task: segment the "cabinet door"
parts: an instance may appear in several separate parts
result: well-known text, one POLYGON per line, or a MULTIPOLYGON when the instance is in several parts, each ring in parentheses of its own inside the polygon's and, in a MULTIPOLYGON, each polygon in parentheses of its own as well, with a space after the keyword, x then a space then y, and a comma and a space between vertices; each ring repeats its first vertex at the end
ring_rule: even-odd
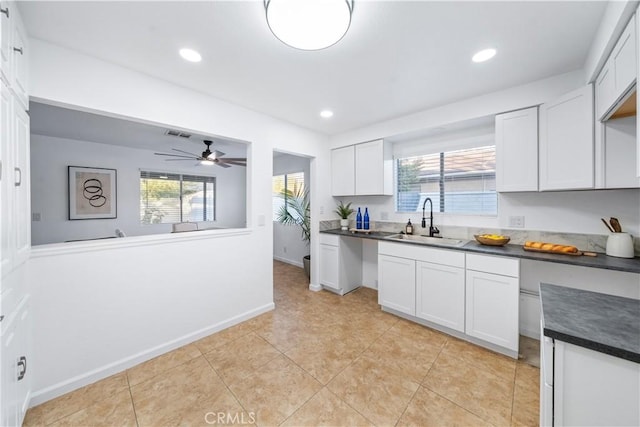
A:
POLYGON ((355 145, 355 191, 356 195, 387 195, 392 194, 392 190, 390 180, 392 166, 390 158, 386 158, 384 139, 355 145))
POLYGON ((332 180, 332 196, 347 196, 355 194, 355 149, 353 145, 341 148, 335 149, 331 151, 332 180))
POLYGON ((14 157, 15 161, 14 170, 14 183, 15 199, 14 220, 13 229, 15 234, 14 238, 15 246, 15 257, 14 264, 19 265, 27 259, 29 254, 31 239, 30 206, 30 139, 30 120, 28 115, 19 103, 14 104, 14 157))
POLYGON ((603 67, 595 82, 596 106, 596 115, 598 120, 602 120, 614 103, 616 98, 615 77, 615 73, 612 66, 613 62, 610 58, 603 67))
POLYGON ((0 24, 1 28, 0 37, 0 65, 2 76, 8 84, 11 80, 11 37, 12 31, 10 18, 15 8, 15 3, 11 3, 11 6, 8 1, 0 2, 0 24))
POLYGON ((411 315, 415 315, 416 300, 416 268, 416 264, 414 260, 383 255, 378 255, 379 304, 385 307, 404 313, 411 315))
POLYGON ((339 289, 339 247, 330 245, 320 244, 319 261, 319 279, 321 285, 330 287, 334 289, 339 289))
POLYGON ((465 269, 418 261, 416 267, 416 316, 443 326, 459 331, 464 333, 465 281, 465 269))
POLYGON ((13 34, 11 51, 10 52, 13 56, 13 88, 18 98, 24 109, 28 110, 28 71, 28 61, 27 57, 28 51, 28 39, 26 35, 18 9, 14 7, 12 19, 13 21, 13 34))
POLYGON ((636 44, 636 18, 634 15, 617 42, 611 55, 611 59, 614 67, 616 92, 614 102, 621 98, 631 87, 636 82, 637 74, 637 67, 636 63, 637 59, 636 44))
POLYGON ((5 331, 2 337, 2 389, 0 393, 2 404, 2 426, 8 426, 21 425, 29 403, 31 391, 30 355, 29 335, 30 315, 29 299, 27 296, 16 311, 11 317, 11 323, 5 331))
POLYGON ((592 87, 589 85, 565 95, 554 101, 544 104, 540 108, 540 190, 559 190, 588 189, 594 187, 594 156, 593 113, 593 98, 592 87))
POLYGON ((538 191, 538 107, 528 109, 497 115, 495 121, 496 161, 496 188, 498 192, 538 191))
POLYGON ((0 146, 2 161, 0 187, 0 224, 2 228, 0 230, 0 255, 1 259, 0 270, 4 277, 11 269, 14 252, 12 221, 14 211, 12 209, 14 193, 14 171, 12 133, 12 127, 13 123, 11 93, 4 83, 0 83, 1 88, 0 109, 0 137, 2 142, 0 146))
POLYGON ((15 317, 4 319, 12 323, 7 326, 2 337, 2 348, 0 352, 1 364, 1 388, 0 392, 1 402, 1 415, 0 424, 3 426, 14 426, 18 425, 18 407, 19 405, 17 396, 16 357, 18 344, 17 327, 17 323, 15 317))
POLYGON ((514 351, 518 350, 519 329, 518 324, 519 284, 517 278, 467 270, 466 277, 466 334, 500 346, 514 351))

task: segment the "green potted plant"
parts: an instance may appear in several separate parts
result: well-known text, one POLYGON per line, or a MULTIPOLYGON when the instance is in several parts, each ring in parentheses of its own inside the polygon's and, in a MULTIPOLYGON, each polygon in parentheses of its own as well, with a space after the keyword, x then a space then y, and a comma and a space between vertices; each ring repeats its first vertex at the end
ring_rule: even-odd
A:
POLYGON ((349 216, 355 211, 351 207, 351 201, 345 206, 341 200, 334 212, 341 218, 340 220, 341 230, 348 231, 349 220, 349 216))
MULTIPOLYGON (((295 225, 300 227, 303 241, 307 242, 307 246, 310 241, 310 208, 309 195, 308 191, 299 188, 294 190, 282 190, 279 196, 285 200, 277 212, 276 220, 283 225, 295 225)), ((303 264, 306 274, 310 279, 310 255, 303 256, 303 264)))

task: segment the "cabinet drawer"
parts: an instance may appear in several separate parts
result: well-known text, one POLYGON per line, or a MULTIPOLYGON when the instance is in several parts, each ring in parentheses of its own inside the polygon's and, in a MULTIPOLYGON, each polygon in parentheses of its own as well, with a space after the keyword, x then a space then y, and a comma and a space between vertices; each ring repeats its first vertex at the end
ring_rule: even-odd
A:
POLYGON ((515 277, 519 277, 519 260, 501 257, 472 254, 466 254, 466 266, 468 270, 491 273, 506 276, 515 277))
POLYGON ((319 243, 322 244, 330 245, 335 246, 339 246, 340 240, 340 236, 322 233, 320 233, 319 243))
POLYGON ((430 247, 419 246, 412 244, 383 242, 379 242, 378 247, 379 254, 394 256, 437 264, 463 268, 465 265, 464 252, 458 251, 448 250, 430 247))

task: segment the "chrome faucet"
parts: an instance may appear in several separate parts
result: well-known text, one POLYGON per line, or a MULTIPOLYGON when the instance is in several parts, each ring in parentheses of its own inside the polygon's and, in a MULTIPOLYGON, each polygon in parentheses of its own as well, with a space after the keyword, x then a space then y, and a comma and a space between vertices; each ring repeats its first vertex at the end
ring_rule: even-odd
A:
MULTIPOLYGON (((433 226, 433 207, 432 200, 428 197, 424 200, 423 207, 423 213, 422 222, 421 224, 422 228, 426 228, 426 222, 425 211, 426 203, 429 202, 430 206, 430 215, 429 220, 430 218, 429 231, 429 237, 434 237, 434 236, 435 234, 439 234, 440 232, 438 228, 433 226)), ((435 236, 436 237, 441 237, 439 236, 435 236)))

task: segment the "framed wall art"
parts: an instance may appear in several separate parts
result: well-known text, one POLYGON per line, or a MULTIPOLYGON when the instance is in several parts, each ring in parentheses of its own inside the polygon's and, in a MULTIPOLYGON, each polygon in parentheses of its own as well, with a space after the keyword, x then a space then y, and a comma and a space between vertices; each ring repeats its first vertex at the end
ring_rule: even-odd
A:
POLYGON ((117 217, 117 171, 114 169, 68 166, 69 204, 69 220, 95 219, 109 219, 117 217))

